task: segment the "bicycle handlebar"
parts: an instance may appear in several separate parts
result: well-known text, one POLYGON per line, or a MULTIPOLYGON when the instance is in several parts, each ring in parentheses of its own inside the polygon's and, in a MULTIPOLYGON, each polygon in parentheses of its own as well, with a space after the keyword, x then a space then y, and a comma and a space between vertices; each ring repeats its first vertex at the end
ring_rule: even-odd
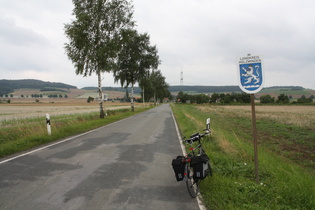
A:
POLYGON ((202 134, 198 133, 194 133, 196 134, 191 135, 189 139, 184 139, 181 141, 186 142, 193 142, 198 141, 202 138, 207 135, 211 132, 209 129, 204 129, 205 132, 206 130, 206 132, 202 134))

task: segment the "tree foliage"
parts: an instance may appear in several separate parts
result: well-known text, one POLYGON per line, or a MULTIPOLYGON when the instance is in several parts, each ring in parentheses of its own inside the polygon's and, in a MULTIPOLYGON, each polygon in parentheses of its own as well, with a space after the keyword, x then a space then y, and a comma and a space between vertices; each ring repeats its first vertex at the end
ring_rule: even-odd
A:
POLYGON ((288 96, 284 94, 281 94, 278 96, 277 103, 285 104, 288 104, 290 101, 288 96))
POLYGON ((158 71, 154 71, 151 73, 150 80, 152 85, 152 89, 154 94, 155 101, 160 100, 158 101, 162 101, 164 97, 170 97, 171 94, 170 93, 168 89, 169 87, 165 80, 166 79, 162 74, 160 70, 156 70, 158 71))
POLYGON ((114 75, 116 83, 120 80, 121 86, 127 86, 132 85, 140 81, 141 78, 148 73, 150 69, 156 69, 159 64, 159 58, 156 46, 150 46, 150 36, 146 33, 142 34, 138 34, 136 30, 131 29, 129 30, 124 30, 122 33, 122 47, 118 57, 118 69, 114 71, 114 75))
POLYGON ((65 49, 68 56, 74 65, 76 74, 80 74, 86 76, 96 73, 98 77, 100 112, 100 118, 104 118, 105 114, 103 108, 102 92, 101 77, 101 72, 110 72, 116 69, 118 65, 117 62, 118 54, 121 48, 122 30, 134 27, 134 23, 132 19, 133 15, 133 8, 127 0, 73 0, 74 7, 73 14, 75 18, 71 23, 65 25, 65 33, 70 42, 65 44, 65 49))
POLYGON ((125 0, 73 0, 74 7, 73 14, 76 19, 69 24, 65 24, 65 33, 69 39, 69 43, 66 43, 65 48, 68 56, 75 66, 76 74, 82 74, 86 76, 96 72, 109 72, 115 69, 117 65, 116 61, 120 48, 121 30, 133 27, 134 23, 132 20, 133 13, 132 6, 125 0))
POLYGON ((162 74, 160 70, 155 70, 157 71, 152 71, 148 76, 147 78, 143 78, 140 83, 140 85, 142 88, 142 90, 145 90, 145 100, 148 101, 152 99, 153 99, 154 102, 163 101, 164 98, 168 98, 170 99, 172 98, 171 94, 168 89, 169 87, 165 80, 165 78, 162 74))
POLYGON ((174 85, 176 86, 170 86, 169 90, 171 91, 169 92, 178 92, 182 91, 187 92, 206 93, 213 93, 232 92, 241 92, 241 88, 240 90, 239 86, 187 86, 189 85, 178 86, 174 85))
POLYGON ((311 96, 308 98, 307 99, 305 95, 302 95, 301 98, 297 99, 297 103, 312 103, 313 102, 313 98, 315 98, 311 96))
POLYGON ((199 104, 210 103, 231 104, 236 104, 234 103, 243 104, 250 103, 250 95, 245 93, 234 93, 230 94, 230 93, 225 94, 223 93, 219 94, 217 93, 213 93, 210 97, 206 94, 198 94, 190 95, 181 91, 180 91, 177 96, 177 102, 184 103, 195 103, 199 104))
POLYGON ((260 97, 260 103, 264 104, 269 103, 274 103, 275 102, 275 98, 274 98, 269 95, 264 95, 260 97))
POLYGON ((127 30, 122 30, 122 46, 118 56, 118 69, 114 71, 114 77, 116 82, 120 81, 122 87, 127 87, 131 84, 131 107, 132 111, 134 110, 133 95, 134 85, 138 82, 140 83, 141 79, 145 78, 149 73, 151 69, 156 69, 160 63, 158 54, 156 46, 150 46, 150 38, 147 33, 139 34, 136 30, 131 29, 127 30))

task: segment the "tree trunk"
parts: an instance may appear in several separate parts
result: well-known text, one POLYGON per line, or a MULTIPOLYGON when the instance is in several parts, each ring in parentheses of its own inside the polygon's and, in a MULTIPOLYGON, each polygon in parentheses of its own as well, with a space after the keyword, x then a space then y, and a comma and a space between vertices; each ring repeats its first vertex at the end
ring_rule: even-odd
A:
POLYGON ((143 106, 145 103, 144 94, 144 90, 145 88, 143 86, 143 97, 142 95, 143 99, 143 106))
POLYGON ((134 84, 132 84, 131 91, 131 111, 134 111, 134 84))
POLYGON ((154 92, 154 105, 156 105, 156 97, 154 92))
POLYGON ((104 110, 103 107, 103 95, 102 90, 101 77, 101 73, 99 70, 98 75, 98 87, 99 97, 100 113, 100 117, 102 120, 105 116, 104 110))

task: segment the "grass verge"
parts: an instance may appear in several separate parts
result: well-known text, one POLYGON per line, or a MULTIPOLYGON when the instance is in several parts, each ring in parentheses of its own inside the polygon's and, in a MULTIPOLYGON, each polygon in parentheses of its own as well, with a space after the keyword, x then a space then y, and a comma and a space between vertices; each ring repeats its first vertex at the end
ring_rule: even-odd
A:
POLYGON ((263 119, 258 122, 259 138, 267 139, 269 141, 260 141, 258 149, 259 151, 259 184, 256 184, 255 179, 253 153, 253 147, 251 141, 251 122, 248 118, 240 116, 235 116, 219 107, 209 106, 183 105, 177 104, 172 106, 173 111, 182 134, 188 136, 193 133, 202 131, 205 126, 205 119, 211 117, 211 128, 212 132, 211 136, 203 140, 203 146, 210 158, 213 169, 213 176, 207 178, 201 182, 201 192, 203 196, 204 202, 208 209, 315 209, 315 185, 314 170, 312 160, 307 159, 301 162, 292 157, 296 152, 293 150, 287 150, 283 153, 284 144, 291 145, 299 142, 313 148, 315 143, 312 137, 314 135, 313 130, 307 132, 301 127, 291 125, 288 127, 285 123, 273 122, 263 119), (294 131, 294 141, 289 137, 285 137, 290 131, 294 131))
POLYGON ((0 158, 20 152, 45 144, 58 140, 94 129, 131 116, 150 109, 149 107, 139 107, 133 113, 129 109, 111 110, 107 110, 108 116, 103 119, 99 119, 99 113, 81 114, 66 115, 56 116, 51 118, 51 127, 52 133, 49 137, 47 130, 45 119, 41 118, 35 118, 20 120, 12 120, 3 122, 0 131, 0 158))

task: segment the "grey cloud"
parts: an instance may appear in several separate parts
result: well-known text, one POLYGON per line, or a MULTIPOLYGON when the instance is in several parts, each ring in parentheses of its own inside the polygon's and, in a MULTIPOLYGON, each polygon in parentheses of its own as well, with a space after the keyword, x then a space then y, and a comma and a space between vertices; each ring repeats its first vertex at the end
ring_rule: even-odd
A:
MULTIPOLYGON (((315 88, 312 78, 315 78, 315 16, 314 12, 315 2, 311 0, 296 1, 292 0, 259 0, 255 1, 247 0, 149 0, 133 0, 138 32, 148 32, 151 38, 151 44, 157 46, 162 63, 159 67, 169 84, 174 85, 179 85, 181 68, 184 73, 184 84, 215 85, 237 85, 236 71, 237 67, 237 58, 250 53, 263 56, 266 79, 266 85, 302 85, 306 87, 315 88)), ((5 75, 3 70, 11 69, 22 73, 29 69, 44 75, 46 71, 55 75, 68 74, 61 79, 76 77, 75 81, 70 79, 69 83, 80 81, 76 86, 82 87, 87 79, 81 80, 79 76, 75 76, 72 64, 66 57, 63 47, 65 40, 62 24, 70 22, 73 5, 70 0, 18 0, 10 1, 0 0, 0 74, 5 75)), ((104 84, 116 86, 113 82, 104 84)))
POLYGON ((1 43, 5 43, 8 45, 13 45, 18 46, 16 45, 29 46, 48 46, 48 40, 43 36, 28 28, 24 28, 17 26, 14 20, 13 19, 0 17, 0 41, 1 43))

